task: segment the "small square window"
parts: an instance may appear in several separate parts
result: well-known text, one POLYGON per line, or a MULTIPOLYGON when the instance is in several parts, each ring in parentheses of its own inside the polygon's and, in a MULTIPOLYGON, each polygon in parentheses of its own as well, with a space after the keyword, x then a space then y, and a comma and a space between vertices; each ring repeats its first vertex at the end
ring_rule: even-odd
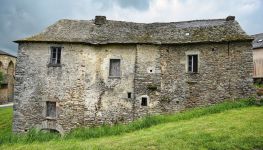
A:
POLYGON ((141 102, 141 106, 147 106, 147 98, 146 97, 142 97, 141 102))
POLYGON ((46 117, 48 117, 55 118, 56 116, 56 102, 46 102, 46 117))
POLYGON ((198 55, 188 55, 188 72, 193 73, 197 73, 198 71, 198 55))
POLYGON ((51 47, 51 51, 50 64, 61 64, 61 47, 51 47))
POLYGON ((132 98, 132 93, 130 92, 128 92, 127 95, 128 98, 132 98))
POLYGON ((110 65, 109 76, 112 77, 120 77, 120 59, 110 59, 110 65))

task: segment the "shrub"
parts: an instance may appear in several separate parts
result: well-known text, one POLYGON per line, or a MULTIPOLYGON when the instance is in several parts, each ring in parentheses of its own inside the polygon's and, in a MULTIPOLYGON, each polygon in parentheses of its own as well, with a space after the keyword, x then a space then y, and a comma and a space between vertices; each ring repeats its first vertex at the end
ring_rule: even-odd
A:
POLYGON ((256 103, 256 98, 254 97, 249 97, 247 101, 249 105, 255 105, 256 103))

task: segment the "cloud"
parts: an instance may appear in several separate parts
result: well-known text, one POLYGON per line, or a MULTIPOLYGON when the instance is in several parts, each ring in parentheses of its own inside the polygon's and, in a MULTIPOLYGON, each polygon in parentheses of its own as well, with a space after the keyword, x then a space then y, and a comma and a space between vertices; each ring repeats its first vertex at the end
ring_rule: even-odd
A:
POLYGON ((263 1, 259 0, 110 0, 74 0, 76 1, 68 0, 47 0, 43 1, 29 0, 1 0, 0 11, 0 49, 7 50, 13 54, 16 53, 17 45, 11 41, 13 41, 37 33, 58 20, 63 18, 88 20, 93 19, 95 15, 105 15, 108 19, 139 22, 165 22, 202 19, 224 18, 229 15, 235 15, 238 20, 247 33, 252 34, 262 32, 263 20, 263 1))
POLYGON ((146 11, 149 7, 150 0, 98 0, 100 1, 96 0, 92 0, 92 3, 98 4, 99 5, 101 10, 103 10, 107 9, 107 10, 112 8, 116 5, 117 5, 124 9, 135 9, 141 11, 146 11))

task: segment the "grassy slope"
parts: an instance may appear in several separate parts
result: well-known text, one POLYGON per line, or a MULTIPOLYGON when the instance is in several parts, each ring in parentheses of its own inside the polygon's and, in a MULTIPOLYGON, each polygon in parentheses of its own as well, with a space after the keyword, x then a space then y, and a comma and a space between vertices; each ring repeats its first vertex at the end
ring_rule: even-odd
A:
POLYGON ((4 134, 10 134, 11 132, 13 115, 13 112, 11 107, 7 107, 9 108, 0 108, 0 136, 4 134))
MULTIPOLYGON (((221 112, 221 113, 203 116, 196 118, 161 124, 156 126, 138 131, 115 136, 111 136, 86 140, 73 139, 65 140, 53 140, 49 142, 37 142, 26 144, 19 144, 19 143, 12 145, 4 144, 0 149, 244 149, 263 148, 263 107, 247 107, 221 112)), ((0 110, 1 117, 4 111, 0 110)), ((1 120, 1 130, 2 130, 3 124, 1 120)))

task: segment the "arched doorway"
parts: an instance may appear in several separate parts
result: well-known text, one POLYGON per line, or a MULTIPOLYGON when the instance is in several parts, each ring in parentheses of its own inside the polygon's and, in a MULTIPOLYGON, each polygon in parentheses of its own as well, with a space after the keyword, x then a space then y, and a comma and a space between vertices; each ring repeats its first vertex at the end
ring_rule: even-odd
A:
POLYGON ((0 60, 0 72, 4 73, 3 72, 3 64, 0 60))
POLYGON ((11 60, 8 65, 7 71, 8 81, 8 101, 13 101, 14 95, 14 80, 15 82, 14 77, 14 64, 11 60))
MULTIPOLYGON (((3 74, 4 76, 3 71, 3 65, 1 61, 0 62, 0 80, 3 80, 3 74)), ((0 84, 0 86, 1 86, 1 85, 0 84)))

